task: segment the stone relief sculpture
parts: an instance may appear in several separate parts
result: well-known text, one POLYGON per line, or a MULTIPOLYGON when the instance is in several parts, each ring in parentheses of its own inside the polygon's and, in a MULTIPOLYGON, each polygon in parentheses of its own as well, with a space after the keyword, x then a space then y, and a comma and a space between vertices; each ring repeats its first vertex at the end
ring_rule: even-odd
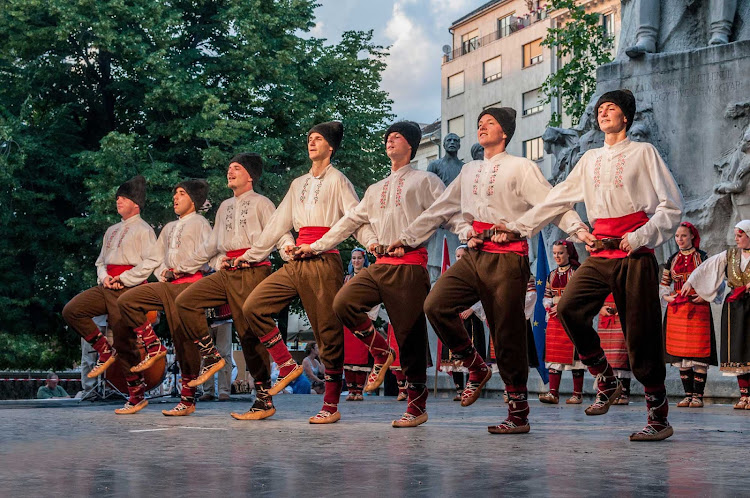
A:
POLYGON ((721 172, 721 181, 714 187, 714 193, 720 196, 728 196, 732 207, 733 215, 730 226, 734 225, 738 220, 750 219, 750 190, 747 186, 750 182, 750 125, 748 125, 735 149, 715 164, 716 169, 721 172))
POLYGON ((624 21, 620 41, 626 55, 631 58, 639 58, 648 53, 669 52, 725 44, 735 40, 746 39, 748 34, 748 27, 741 23, 735 24, 735 19, 745 17, 747 7, 742 0, 623 0, 621 17, 624 21))

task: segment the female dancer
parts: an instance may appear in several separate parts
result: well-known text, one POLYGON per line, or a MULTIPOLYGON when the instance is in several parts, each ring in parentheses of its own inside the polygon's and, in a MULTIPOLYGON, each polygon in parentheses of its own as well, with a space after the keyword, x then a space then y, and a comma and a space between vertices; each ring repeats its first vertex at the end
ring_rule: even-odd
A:
POLYGON ((552 251, 553 257, 558 267, 550 272, 547 280, 543 303, 549 315, 547 326, 545 343, 546 347, 545 358, 549 374, 549 392, 540 394, 539 399, 542 403, 559 404, 559 387, 563 370, 571 370, 573 377, 573 395, 566 400, 566 404, 581 404, 584 372, 584 365, 578 358, 574 345, 565 331, 557 316, 557 305, 565 288, 576 270, 580 265, 577 252, 573 244, 565 240, 559 240, 553 243, 552 251))
POLYGON ((711 301, 723 294, 722 285, 725 279, 732 292, 726 298, 722 309, 721 330, 721 353, 720 370, 726 375, 737 376, 741 399, 734 405, 734 409, 750 409, 750 347, 750 298, 748 292, 750 288, 750 232, 750 220, 743 220, 735 225, 734 234, 736 246, 709 258, 692 272, 679 294, 686 297, 694 290, 704 301, 711 301))
POLYGON ((717 365, 717 358, 710 304, 694 293, 684 296, 680 295, 683 286, 690 275, 707 257, 706 253, 699 249, 700 239, 698 231, 691 223, 682 222, 675 233, 675 238, 679 251, 672 255, 666 263, 660 287, 660 294, 667 305, 664 323, 665 347, 667 362, 678 368, 685 392, 685 398, 676 405, 680 407, 700 408, 704 406, 703 397, 709 365, 717 365))

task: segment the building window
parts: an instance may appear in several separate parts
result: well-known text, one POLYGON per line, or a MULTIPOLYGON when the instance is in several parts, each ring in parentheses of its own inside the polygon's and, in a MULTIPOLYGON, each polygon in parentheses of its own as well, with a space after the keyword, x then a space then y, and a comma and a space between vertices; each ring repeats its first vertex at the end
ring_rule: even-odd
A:
POLYGON ((472 51, 478 49, 479 35, 479 30, 473 30, 471 32, 461 36, 461 42, 462 50, 464 54, 472 51))
POLYGON ((508 36, 515 31, 516 23, 516 18, 511 14, 498 19, 498 38, 500 38, 508 36))
POLYGON ((483 63, 483 78, 484 84, 495 80, 501 78, 501 56, 498 56, 489 60, 488 60, 483 63))
POLYGON ((448 98, 458 95, 464 92, 464 71, 448 77, 448 98))
POLYGON ((602 14, 602 20, 603 32, 604 36, 608 38, 614 36, 614 13, 602 14))
POLYGON ((454 133, 462 138, 465 136, 465 130, 464 115, 448 120, 448 133, 454 133))
POLYGON ((544 152, 544 143, 541 137, 537 137, 523 142, 523 155, 528 159, 533 161, 537 161, 543 158, 544 152))
POLYGON ((502 107, 502 104, 499 100, 498 102, 484 106, 483 109, 484 110, 492 107, 496 107, 497 108, 502 107))
POLYGON ((541 89, 537 88, 528 92, 523 93, 522 99, 523 103, 523 115, 525 116, 539 112, 543 111, 543 106, 541 102, 542 98, 541 89))
POLYGON ((542 53, 542 48, 541 43, 542 39, 541 38, 524 45, 523 46, 523 68, 542 62, 543 58, 542 53))

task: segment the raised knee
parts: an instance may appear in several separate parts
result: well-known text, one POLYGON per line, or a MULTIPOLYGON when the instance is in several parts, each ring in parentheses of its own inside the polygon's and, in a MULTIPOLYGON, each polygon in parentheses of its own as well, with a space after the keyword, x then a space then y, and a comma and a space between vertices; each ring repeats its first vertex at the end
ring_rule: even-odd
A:
POLYGON ((439 311, 439 306, 436 299, 435 300, 434 294, 430 293, 425 300, 424 305, 424 312, 428 317, 433 316, 439 311))

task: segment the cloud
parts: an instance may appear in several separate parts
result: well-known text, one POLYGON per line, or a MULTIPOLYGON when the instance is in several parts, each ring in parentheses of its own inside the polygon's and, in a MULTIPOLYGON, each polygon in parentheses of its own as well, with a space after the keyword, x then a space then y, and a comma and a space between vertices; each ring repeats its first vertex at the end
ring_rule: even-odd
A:
POLYGON ((469 12, 478 7, 476 0, 427 0, 429 10, 432 16, 436 28, 447 34, 447 28, 457 19, 465 15, 469 12))
POLYGON ((316 20, 316 24, 315 25, 310 31, 310 33, 313 37, 318 38, 323 38, 325 34, 325 23, 322 21, 316 20))
POLYGON ((392 14, 386 25, 384 33, 391 47, 386 69, 383 73, 383 87, 394 101, 394 111, 401 117, 427 121, 440 115, 440 74, 439 43, 414 18, 410 17, 406 9, 406 5, 418 5, 417 0, 396 0, 393 5, 392 14))

